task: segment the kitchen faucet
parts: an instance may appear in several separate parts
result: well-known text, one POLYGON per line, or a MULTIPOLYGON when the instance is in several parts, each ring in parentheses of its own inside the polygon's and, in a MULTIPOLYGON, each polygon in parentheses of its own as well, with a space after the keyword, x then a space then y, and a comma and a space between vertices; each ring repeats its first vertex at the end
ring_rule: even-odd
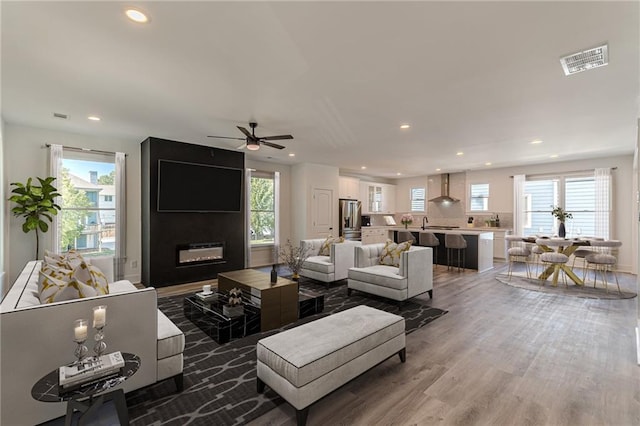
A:
POLYGON ((427 228, 428 220, 427 216, 425 216, 427 215, 423 216, 423 220, 422 229, 425 230, 427 228))

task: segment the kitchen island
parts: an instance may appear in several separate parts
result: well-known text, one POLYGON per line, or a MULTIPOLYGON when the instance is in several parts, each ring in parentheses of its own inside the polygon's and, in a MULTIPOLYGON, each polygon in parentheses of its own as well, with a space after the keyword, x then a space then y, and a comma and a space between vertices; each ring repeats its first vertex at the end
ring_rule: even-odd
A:
POLYGON ((418 245, 420 232, 430 232, 434 234, 440 242, 437 252, 437 260, 434 256, 434 264, 447 265, 447 251, 445 247, 445 234, 461 234, 467 242, 467 247, 465 257, 465 267, 468 269, 474 269, 483 272, 493 268, 493 243, 494 235, 492 231, 482 230, 471 228, 460 228, 432 226, 423 230, 419 227, 387 227, 388 238, 398 242, 397 233, 400 231, 408 231, 412 233, 418 245))

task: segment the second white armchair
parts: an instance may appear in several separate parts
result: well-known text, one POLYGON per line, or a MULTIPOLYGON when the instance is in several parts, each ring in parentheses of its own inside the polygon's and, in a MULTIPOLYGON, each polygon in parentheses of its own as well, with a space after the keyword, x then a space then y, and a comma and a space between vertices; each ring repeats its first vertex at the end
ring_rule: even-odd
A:
POLYGON ((322 255, 319 253, 322 246, 326 239, 308 239, 300 241, 303 247, 309 247, 310 256, 305 261, 300 272, 301 276, 321 281, 326 283, 328 288, 331 282, 342 280, 347 278, 348 269, 354 265, 354 248, 360 246, 362 242, 347 240, 341 243, 331 243, 329 251, 329 255, 322 255))

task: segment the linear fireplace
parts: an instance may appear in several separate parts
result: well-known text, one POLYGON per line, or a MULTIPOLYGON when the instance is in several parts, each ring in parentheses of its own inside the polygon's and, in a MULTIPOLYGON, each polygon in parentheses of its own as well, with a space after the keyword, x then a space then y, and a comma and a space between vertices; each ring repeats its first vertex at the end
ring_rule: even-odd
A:
POLYGON ((176 246, 176 262, 177 266, 189 266, 202 264, 221 263, 225 263, 226 262, 224 250, 225 246, 225 242, 209 242, 205 243, 195 243, 180 245, 176 246))

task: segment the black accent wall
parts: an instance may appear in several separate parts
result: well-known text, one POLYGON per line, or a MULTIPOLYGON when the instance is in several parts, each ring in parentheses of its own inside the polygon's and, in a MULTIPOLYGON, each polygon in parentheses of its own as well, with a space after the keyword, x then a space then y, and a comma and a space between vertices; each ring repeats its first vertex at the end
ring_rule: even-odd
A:
MULTIPOLYGON (((216 278, 219 272, 243 269, 245 258, 245 197, 242 193, 241 211, 232 213, 206 212, 157 212, 158 176, 158 160, 162 159, 244 169, 245 153, 150 137, 141 143, 142 249, 142 281, 145 286, 161 287, 176 284, 216 278), (177 266, 176 251, 178 246, 224 241, 225 252, 223 261, 182 266, 177 266)), ((243 172, 242 188, 246 188, 243 172)), ((215 193, 201 195, 215 197, 215 193)), ((185 191, 191 190, 187 185, 185 191)))

